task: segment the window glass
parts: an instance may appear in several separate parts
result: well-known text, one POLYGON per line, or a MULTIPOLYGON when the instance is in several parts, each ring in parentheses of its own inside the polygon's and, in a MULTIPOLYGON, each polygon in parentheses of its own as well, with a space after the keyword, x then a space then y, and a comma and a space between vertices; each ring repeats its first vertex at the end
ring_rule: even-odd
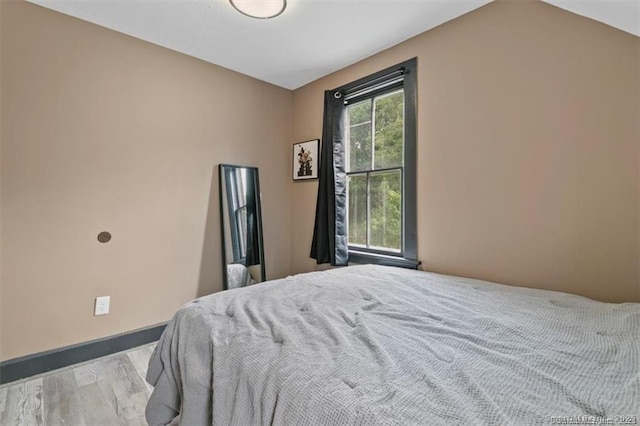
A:
POLYGON ((349 171, 356 171, 367 170, 371 168, 372 154, 372 127, 371 114, 372 100, 368 99, 348 107, 349 132, 348 136, 349 140, 348 148, 349 166, 349 171))
POLYGON ((402 183, 404 143, 404 89, 396 89, 352 104, 347 106, 348 128, 347 138, 348 174, 347 184, 349 245, 391 252, 400 253, 402 248, 402 183), (375 170, 385 170, 380 173, 375 170))
POLYGON ((353 245, 366 246, 367 242, 367 182, 366 175, 352 175, 347 177, 348 197, 348 232, 349 244, 353 245))
POLYGON ((400 170, 394 170, 385 172, 373 173, 370 176, 369 206, 370 228, 370 240, 369 245, 373 248, 388 249, 401 252, 402 224, 401 213, 402 207, 401 180, 401 174, 400 170))
POLYGON ((376 97, 374 106, 375 114, 375 138, 374 169, 380 169, 401 166, 403 162, 404 100, 403 91, 401 90, 384 96, 376 97))

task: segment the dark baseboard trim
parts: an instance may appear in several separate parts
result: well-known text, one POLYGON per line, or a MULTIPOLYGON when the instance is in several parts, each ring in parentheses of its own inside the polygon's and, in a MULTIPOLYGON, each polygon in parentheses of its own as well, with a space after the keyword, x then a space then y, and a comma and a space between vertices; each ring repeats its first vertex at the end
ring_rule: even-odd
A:
POLYGON ((149 343, 157 341, 166 327, 166 323, 160 324, 120 334, 60 348, 38 353, 0 362, 0 384, 11 382, 53 370, 126 350, 149 343))

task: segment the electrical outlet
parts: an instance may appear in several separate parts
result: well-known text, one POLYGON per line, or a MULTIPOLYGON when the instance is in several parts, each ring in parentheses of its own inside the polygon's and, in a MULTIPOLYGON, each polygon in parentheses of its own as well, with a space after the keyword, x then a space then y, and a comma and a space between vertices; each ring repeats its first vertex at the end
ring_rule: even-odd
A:
POLYGON ((110 296, 103 296, 101 297, 97 297, 95 300, 95 307, 94 316, 103 315, 109 314, 110 296))

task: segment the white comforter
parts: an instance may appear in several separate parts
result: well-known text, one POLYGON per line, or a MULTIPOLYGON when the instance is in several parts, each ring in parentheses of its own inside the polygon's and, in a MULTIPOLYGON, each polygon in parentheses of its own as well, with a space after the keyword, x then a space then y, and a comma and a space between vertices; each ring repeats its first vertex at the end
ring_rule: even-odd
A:
POLYGON ((474 280, 380 266, 357 266, 299 275, 196 299, 181 309, 167 327, 151 359, 147 379, 155 388, 147 407, 147 419, 151 425, 166 424, 179 415, 185 425, 305 425, 318 424, 337 425, 524 424, 549 423, 577 419, 622 420, 622 416, 640 416, 640 304, 607 304, 562 293, 511 287, 474 280))

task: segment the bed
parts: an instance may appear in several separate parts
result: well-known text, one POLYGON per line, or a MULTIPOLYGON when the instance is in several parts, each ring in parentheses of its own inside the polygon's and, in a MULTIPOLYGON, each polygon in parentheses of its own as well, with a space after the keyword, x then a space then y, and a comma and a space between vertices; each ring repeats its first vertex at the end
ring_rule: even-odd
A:
POLYGON ((635 423, 640 415, 640 303, 608 304, 564 293, 507 286, 481 281, 390 267, 363 265, 302 274, 199 298, 181 308, 167 326, 149 362, 147 380, 154 388, 145 412, 150 425, 177 423, 188 425, 315 425, 529 424, 590 422, 635 423))

